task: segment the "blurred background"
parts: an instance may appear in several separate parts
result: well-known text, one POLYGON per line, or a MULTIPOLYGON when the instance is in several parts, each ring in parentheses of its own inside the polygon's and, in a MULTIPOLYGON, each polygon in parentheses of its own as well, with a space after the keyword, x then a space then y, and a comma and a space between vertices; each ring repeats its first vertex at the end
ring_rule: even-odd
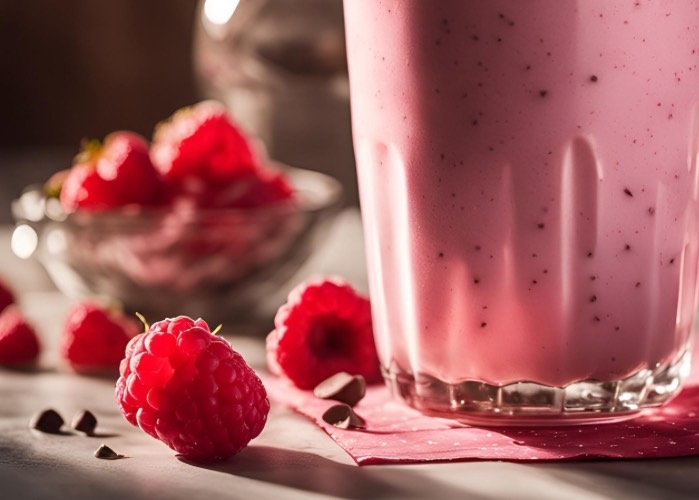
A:
POLYGON ((348 96, 341 0, 123 0, 108 2, 89 0, 0 0, 0 93, 3 103, 0 113, 0 222, 10 222, 9 204, 27 184, 45 181, 52 172, 68 167, 83 137, 101 138, 113 130, 130 129, 150 138, 154 125, 179 108, 210 96, 225 101, 243 127, 263 140, 271 157, 298 166, 323 171, 339 178, 345 187, 349 204, 357 201, 350 132, 348 96))

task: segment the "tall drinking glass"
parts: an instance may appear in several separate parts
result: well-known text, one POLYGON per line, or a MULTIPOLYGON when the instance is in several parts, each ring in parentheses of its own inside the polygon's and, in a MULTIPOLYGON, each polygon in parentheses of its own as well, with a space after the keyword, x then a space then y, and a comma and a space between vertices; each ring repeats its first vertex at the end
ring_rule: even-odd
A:
POLYGON ((697 155, 699 151, 699 0, 665 1, 639 0, 345 0, 353 126, 377 345, 386 379, 395 394, 424 412, 475 422, 536 424, 611 420, 634 415, 641 408, 662 404, 676 393, 689 367, 693 324, 697 302, 698 240, 697 199, 697 155))

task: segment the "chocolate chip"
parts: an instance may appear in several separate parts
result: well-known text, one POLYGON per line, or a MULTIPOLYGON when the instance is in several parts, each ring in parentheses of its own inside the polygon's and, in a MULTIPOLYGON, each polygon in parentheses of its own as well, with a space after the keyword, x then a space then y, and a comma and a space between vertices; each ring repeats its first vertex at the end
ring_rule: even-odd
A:
POLYGON ((325 422, 342 429, 362 429, 366 428, 366 423, 364 419, 355 413, 349 405, 345 404, 340 404, 329 407, 323 414, 322 418, 325 422))
POLYGON ((48 409, 34 416, 30 422, 30 427, 45 433, 60 434, 64 421, 60 414, 58 414, 54 409, 48 409))
POLYGON ((83 410, 75 415, 72 420, 71 427, 75 430, 83 433, 87 435, 93 435, 97 424, 97 420, 93 413, 87 410, 83 410))
POLYGON ((103 444, 94 452, 94 456, 99 459, 115 460, 118 459, 125 458, 124 455, 118 454, 113 450, 109 447, 103 444))
POLYGON ((346 372, 340 372, 330 377, 319 384, 314 388, 314 395, 321 399, 330 399, 342 402, 350 406, 354 406, 365 396, 366 390, 366 385, 364 377, 360 375, 352 375, 346 372))

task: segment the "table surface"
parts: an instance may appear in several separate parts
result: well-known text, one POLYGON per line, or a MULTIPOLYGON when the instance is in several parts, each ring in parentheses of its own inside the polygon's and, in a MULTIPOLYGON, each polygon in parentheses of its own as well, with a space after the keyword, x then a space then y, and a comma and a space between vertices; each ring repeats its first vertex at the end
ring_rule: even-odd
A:
MULTIPOLYGON (((58 369, 56 350, 59 331, 71 301, 55 290, 37 263, 18 259, 10 253, 10 226, 0 226, 0 274, 18 290, 20 306, 37 328, 45 344, 40 371, 31 373, 0 371, 0 499, 108 499, 277 498, 405 498, 465 499, 518 498, 593 499, 696 498, 699 494, 699 457, 657 460, 518 463, 479 461, 414 465, 356 466, 350 457, 313 423, 283 407, 273 404, 266 428, 247 448, 227 462, 213 466, 196 466, 180 461, 169 448, 128 424, 119 413, 113 399, 113 381, 74 375, 58 369), (67 419, 84 408, 98 415, 100 436, 40 435, 26 425, 33 414, 51 406, 67 419), (102 442, 129 458, 116 461, 96 460, 92 454, 102 442)), ((335 274, 344 276, 359 288, 366 290, 360 219, 357 210, 347 210, 338 218, 326 242, 288 286, 314 274, 335 274)), ((247 329, 243 335, 228 327, 229 339, 255 368, 264 370, 263 324, 257 332, 247 329)), ((282 302, 288 287, 269 301, 282 302)))

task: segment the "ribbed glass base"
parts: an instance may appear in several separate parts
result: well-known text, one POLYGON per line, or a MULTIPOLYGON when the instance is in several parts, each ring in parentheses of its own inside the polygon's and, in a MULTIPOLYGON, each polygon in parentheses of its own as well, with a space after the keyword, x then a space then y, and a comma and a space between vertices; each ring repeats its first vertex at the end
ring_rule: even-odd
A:
POLYGON ((427 414, 454 419, 470 424, 490 426, 522 425, 531 426, 580 424, 610 422, 632 418, 638 415, 642 409, 662 405, 678 392, 681 380, 689 373, 691 353, 687 352, 674 363, 651 370, 642 370, 631 376, 617 381, 584 380, 562 387, 552 387, 526 381, 499 386, 473 380, 450 384, 428 375, 420 374, 414 375, 398 370, 386 370, 384 375, 394 395, 401 398, 409 405, 427 414))

